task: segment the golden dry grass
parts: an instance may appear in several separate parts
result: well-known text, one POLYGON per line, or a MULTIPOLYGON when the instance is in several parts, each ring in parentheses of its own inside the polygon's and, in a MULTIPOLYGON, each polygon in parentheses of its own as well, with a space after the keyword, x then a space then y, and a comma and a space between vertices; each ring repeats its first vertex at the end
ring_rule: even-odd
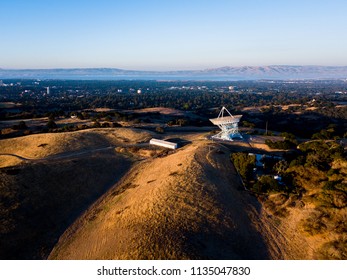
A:
POLYGON ((113 145, 123 145, 140 143, 149 141, 152 137, 151 133, 140 130, 125 128, 104 128, 102 129, 90 129, 76 132, 56 133, 48 133, 31 135, 10 139, 6 139, 0 140, 0 167, 13 166, 22 162, 21 160, 15 157, 15 155, 29 159, 39 159, 58 154, 80 151, 113 145), (8 156, 12 154, 13 156, 8 156))
MULTIPOLYGON (((262 204, 267 212, 276 216, 279 222, 278 229, 288 237, 292 247, 300 248, 301 254, 300 259, 347 259, 347 249, 344 245, 347 239, 347 221, 346 194, 342 189, 325 189, 324 184, 327 179, 327 173, 311 167, 297 166, 290 169, 297 173, 297 183, 305 189, 300 195, 293 195, 275 194, 267 196, 263 200, 262 204)), ((333 167, 340 170, 340 174, 344 174, 346 165, 344 160, 340 159, 333 162, 333 167)), ((342 181, 343 177, 335 175, 330 176, 330 179, 337 179, 342 181)))
POLYGON ((184 112, 176 109, 164 107, 154 107, 152 108, 148 108, 132 110, 137 113, 159 113, 163 115, 180 116, 182 116, 186 113, 184 112))
POLYGON ((24 161, 16 157, 8 155, 0 155, 0 168, 6 167, 19 165, 20 164, 24 161))
MULTIPOLYGON (((14 154, 29 158, 44 159, 33 163, 9 156, 0 156, 0 170, 0 214, 2 218, 0 226, 0 258, 46 258, 50 252, 50 259, 269 259, 293 259, 342 258, 346 255, 343 249, 347 215, 345 208, 321 211, 312 197, 319 195, 317 186, 326 175, 320 172, 309 174, 303 169, 297 168, 303 183, 308 182, 306 194, 301 198, 295 195, 278 194, 272 195, 260 203, 253 197, 243 190, 238 177, 230 161, 230 151, 218 144, 204 140, 203 134, 193 134, 186 137, 191 143, 175 151, 149 148, 143 145, 136 147, 131 145, 149 141, 153 133, 141 130, 121 128, 91 129, 77 132, 35 135, 0 141, 0 153, 14 154), (117 148, 64 158, 54 157, 44 161, 45 157, 93 149, 113 145, 117 148), (132 155, 141 162, 135 165, 131 159, 132 155), (60 236, 59 241, 51 252, 54 244, 60 236)), ((347 166, 342 162, 334 162, 333 167, 345 170, 347 166)))
MULTIPOLYGON (((296 195, 274 194, 260 204, 246 192, 242 191, 234 169, 230 162, 228 150, 215 144, 200 139, 172 154, 165 157, 146 160, 132 170, 130 174, 126 177, 66 231, 50 255, 51 259, 221 259, 312 259, 321 258, 329 250, 335 254, 342 244, 336 242, 337 235, 327 233, 322 236, 310 236, 302 228, 302 221, 308 218, 315 211, 313 205, 310 209, 296 195), (328 240, 332 245, 326 250, 328 240)), ((328 229, 332 230, 337 223, 325 219, 328 229)), ((343 211, 335 216, 340 218, 343 225, 343 211)))
POLYGON ((207 142, 200 142, 188 146, 175 153, 162 158, 150 159, 135 167, 130 174, 82 217, 64 234, 50 255, 51 259, 198 259, 202 258, 229 259, 269 258, 268 252, 259 233, 255 230, 245 208, 247 207, 240 197, 240 193, 237 189, 240 185, 230 161, 228 150, 213 145, 209 147, 207 142))
POLYGON ((0 259, 27 259, 46 258, 53 245, 63 231, 90 205, 121 178, 135 162, 128 156, 116 153, 113 149, 97 151, 92 150, 101 146, 120 143, 133 143, 145 141, 151 137, 150 133, 136 130, 118 129, 95 129, 74 133, 63 133, 35 135, 8 140, 0 140, 1 153, 10 153, 32 158, 42 158, 61 153, 69 157, 57 157, 33 161, 28 160, 23 164, 18 164, 22 161, 12 156, 0 156, 0 162, 4 167, 0 168, 0 259), (89 149, 90 153, 80 154, 75 151, 89 149), (43 143, 47 145, 39 146, 43 143))

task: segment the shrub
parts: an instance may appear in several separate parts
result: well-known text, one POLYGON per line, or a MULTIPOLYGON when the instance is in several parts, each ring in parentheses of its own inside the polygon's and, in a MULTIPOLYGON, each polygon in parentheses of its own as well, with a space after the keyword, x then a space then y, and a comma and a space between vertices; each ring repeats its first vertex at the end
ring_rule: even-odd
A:
POLYGON ((258 193, 281 192, 280 191, 286 190, 283 188, 282 188, 276 180, 270 176, 266 175, 264 175, 260 177, 257 182, 253 185, 252 190, 258 193))
POLYGON ((112 127, 116 128, 117 127, 122 127, 122 125, 116 122, 113 122, 112 125, 112 127))
POLYGON ((164 133, 164 128, 162 127, 156 127, 155 131, 158 133, 162 133, 160 134, 164 133))
POLYGON ((23 121, 21 121, 17 124, 19 125, 14 125, 13 124, 12 129, 17 130, 21 130, 26 129, 28 128, 25 122, 23 121))
POLYGON ((335 175, 335 174, 339 174, 339 171, 336 169, 332 169, 332 168, 327 172, 327 176, 330 176, 328 177, 335 175))
POLYGON ((24 121, 20 121, 18 125, 18 128, 21 129, 27 129, 28 128, 25 122, 24 121))
POLYGON ((265 139, 265 144, 269 146, 271 148, 276 149, 280 149, 285 150, 292 149, 296 147, 296 143, 295 143, 292 141, 291 140, 277 141, 274 142, 268 139, 266 141, 265 139))
POLYGON ((255 128, 255 124, 251 122, 245 121, 243 121, 242 124, 242 126, 251 128, 255 128))
POLYGON ((322 221, 322 219, 325 215, 324 213, 320 212, 314 212, 305 220, 302 221, 301 224, 302 229, 307 233, 312 236, 318 234, 325 232, 327 228, 326 224, 322 221))
POLYGON ((48 125, 46 125, 48 129, 52 129, 57 128, 57 124, 51 119, 50 119, 47 124, 48 125))
POLYGON ((101 127, 106 128, 110 127, 110 124, 107 122, 105 122, 101 124, 101 127))
POLYGON ((93 122, 93 126, 94 128, 98 128, 102 126, 101 125, 100 122, 96 120, 96 121, 93 122))
POLYGON ((317 257, 318 259, 331 260, 346 260, 347 258, 347 240, 345 239, 339 239, 333 241, 327 242, 323 244, 318 252, 317 257))
POLYGON ((293 159, 290 163, 289 167, 300 166, 304 165, 305 161, 305 157, 303 156, 298 156, 297 158, 293 159))
POLYGON ((273 169, 276 173, 281 174, 285 173, 285 172, 288 168, 289 167, 288 162, 284 160, 282 160, 278 161, 278 162, 274 164, 273 169))

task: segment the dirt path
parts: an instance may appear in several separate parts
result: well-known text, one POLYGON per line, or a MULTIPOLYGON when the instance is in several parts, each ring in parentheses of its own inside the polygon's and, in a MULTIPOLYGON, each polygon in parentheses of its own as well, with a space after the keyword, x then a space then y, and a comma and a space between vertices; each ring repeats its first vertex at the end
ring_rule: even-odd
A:
MULTIPOLYGON (((237 196, 240 201, 238 201, 240 206, 247 215, 250 221, 251 227, 249 230, 254 230, 260 234, 261 238, 265 245, 267 252, 268 250, 267 257, 271 259, 305 259, 305 252, 302 247, 303 243, 302 238, 286 227, 286 232, 285 232, 276 224, 280 223, 279 219, 269 214, 256 198, 252 194, 246 190, 242 191, 241 189, 242 182, 235 169, 233 166, 231 174, 234 176, 233 180, 238 180, 239 187, 238 188, 240 196, 237 196), (287 235, 290 231, 290 236, 287 235)), ((214 144, 214 148, 210 146, 207 152, 198 155, 198 161, 203 162, 205 159, 211 163, 218 163, 213 167, 220 170, 219 164, 221 164, 221 162, 212 158, 215 157, 215 149, 219 149, 223 146, 214 144)), ((235 204, 233 208, 229 211, 235 212, 237 204, 235 204)), ((243 222, 248 220, 243 218, 243 222)), ((286 226, 282 224, 282 229, 286 226)))
POLYGON ((115 148, 111 146, 106 146, 108 147, 103 147, 87 149, 87 150, 71 152, 67 152, 49 156, 42 158, 30 158, 21 156, 17 154, 4 153, 0 153, 0 156, 12 156, 17 158, 21 160, 35 162, 43 162, 51 160, 58 160, 63 159, 76 157, 102 151, 110 150, 115 148))

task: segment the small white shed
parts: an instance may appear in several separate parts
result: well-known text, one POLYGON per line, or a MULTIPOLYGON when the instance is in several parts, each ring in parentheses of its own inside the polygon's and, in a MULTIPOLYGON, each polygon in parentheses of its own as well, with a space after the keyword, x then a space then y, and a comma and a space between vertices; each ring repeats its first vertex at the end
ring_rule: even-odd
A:
POLYGON ((155 145, 171 149, 177 149, 177 143, 175 143, 163 140, 152 138, 149 143, 152 145, 155 145))

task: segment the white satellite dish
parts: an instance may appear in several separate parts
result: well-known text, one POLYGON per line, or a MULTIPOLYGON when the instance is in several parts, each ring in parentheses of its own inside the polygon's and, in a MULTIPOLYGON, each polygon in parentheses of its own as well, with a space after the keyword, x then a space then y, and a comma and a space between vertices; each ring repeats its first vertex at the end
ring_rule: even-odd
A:
POLYGON ((238 124, 242 116, 243 115, 236 115, 234 116, 223 106, 217 118, 211 119, 210 120, 213 124, 218 126, 221 130, 222 131, 217 134, 211 137, 217 139, 225 140, 229 141, 233 141, 234 138, 243 138, 238 129, 238 124), (225 117, 224 114, 226 111, 227 115, 225 117))

